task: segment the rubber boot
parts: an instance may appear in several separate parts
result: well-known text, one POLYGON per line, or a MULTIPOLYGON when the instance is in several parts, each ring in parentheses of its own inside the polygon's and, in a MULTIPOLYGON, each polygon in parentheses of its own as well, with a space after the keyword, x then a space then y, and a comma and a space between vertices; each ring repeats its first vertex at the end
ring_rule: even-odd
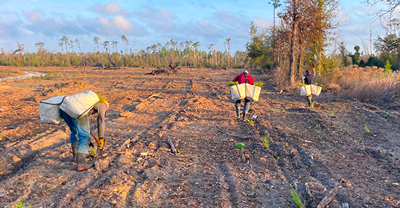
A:
POLYGON ((93 167, 93 163, 90 163, 86 162, 86 160, 87 154, 81 153, 77 153, 77 171, 80 171, 90 169, 93 167))
POLYGON ((77 147, 73 147, 72 149, 73 157, 73 162, 76 163, 77 161, 77 154, 76 156, 77 152, 77 147))

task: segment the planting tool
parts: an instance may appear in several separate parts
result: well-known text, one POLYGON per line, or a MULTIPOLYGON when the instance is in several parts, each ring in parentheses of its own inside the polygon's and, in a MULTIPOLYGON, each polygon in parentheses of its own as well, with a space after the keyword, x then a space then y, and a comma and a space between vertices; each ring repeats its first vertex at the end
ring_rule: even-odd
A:
POLYGON ((99 148, 100 146, 100 142, 97 136, 92 132, 90 133, 91 135, 96 141, 98 145, 99 148))

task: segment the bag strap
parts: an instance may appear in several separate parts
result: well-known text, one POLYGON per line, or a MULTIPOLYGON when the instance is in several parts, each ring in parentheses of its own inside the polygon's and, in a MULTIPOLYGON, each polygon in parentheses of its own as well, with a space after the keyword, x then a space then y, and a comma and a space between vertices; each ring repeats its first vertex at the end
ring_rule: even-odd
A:
POLYGON ((248 83, 247 74, 244 75, 245 77, 244 83, 248 83))

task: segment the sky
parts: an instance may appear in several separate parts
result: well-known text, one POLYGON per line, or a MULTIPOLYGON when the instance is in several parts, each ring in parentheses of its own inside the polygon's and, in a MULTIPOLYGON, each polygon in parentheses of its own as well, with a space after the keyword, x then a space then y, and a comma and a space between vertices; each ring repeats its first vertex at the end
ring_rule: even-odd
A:
MULTIPOLYGON (((36 52, 35 43, 41 42, 45 43, 44 48, 51 51, 62 51, 59 44, 61 39, 65 34, 71 40, 78 40, 82 52, 97 51, 94 41, 95 36, 100 38, 99 43, 117 41, 118 52, 124 48, 121 36, 125 35, 129 42, 129 48, 145 49, 150 46, 159 43, 163 46, 172 39, 178 43, 188 41, 199 42, 201 50, 206 50, 213 43, 218 50, 224 50, 226 39, 231 38, 231 51, 246 51, 246 42, 250 41, 250 24, 253 20, 259 31, 272 26, 273 18, 273 7, 267 1, 253 0, 117 0, 96 0, 70 0, 66 1, 44 0, 0 0, 0 47, 6 52, 15 51, 18 47, 17 42, 24 44, 25 52, 36 52)), ((369 45, 370 39, 370 25, 373 18, 366 14, 371 10, 356 0, 339 0, 338 20, 341 24, 335 31, 338 42, 343 41, 349 51, 353 51, 354 46, 358 45, 363 49, 365 44, 369 45)), ((373 39, 379 35, 384 36, 385 32, 378 22, 373 22, 373 39)), ((333 41, 329 50, 333 50, 335 45, 333 41)), ((79 51, 77 43, 72 50, 79 51)), ((100 46, 100 50, 104 50, 104 46, 100 46)))

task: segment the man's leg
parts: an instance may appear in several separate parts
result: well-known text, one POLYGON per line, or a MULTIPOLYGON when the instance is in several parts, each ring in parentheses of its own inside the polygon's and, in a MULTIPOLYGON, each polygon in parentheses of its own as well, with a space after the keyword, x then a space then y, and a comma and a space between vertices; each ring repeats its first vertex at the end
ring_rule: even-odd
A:
POLYGON ((235 101, 235 106, 236 110, 237 118, 240 119, 240 110, 241 100, 240 99, 235 101))
POLYGON ((71 132, 70 137, 70 141, 73 155, 74 159, 74 162, 76 162, 76 156, 78 144, 79 139, 78 136, 78 130, 76 125, 74 121, 75 119, 72 118, 67 114, 63 111, 61 109, 61 115, 69 127, 69 128, 71 132))
POLYGON ((90 126, 89 122, 88 115, 86 115, 78 119, 75 119, 76 124, 78 131, 78 136, 79 140, 78 145, 78 151, 76 152, 81 153, 88 154, 89 149, 90 137, 90 126))
POLYGON ((250 103, 251 101, 247 99, 245 99, 245 101, 243 113, 243 120, 246 120, 246 114, 248 114, 250 107, 250 103))
POLYGON ((90 126, 89 122, 88 115, 86 115, 74 121, 77 123, 79 140, 77 152, 77 170, 79 171, 88 169, 92 168, 93 164, 94 163, 90 163, 86 162, 86 158, 88 155, 89 146, 90 140, 90 126))
POLYGON ((312 97, 312 95, 311 95, 307 96, 308 107, 309 106, 311 108, 313 108, 312 97))

